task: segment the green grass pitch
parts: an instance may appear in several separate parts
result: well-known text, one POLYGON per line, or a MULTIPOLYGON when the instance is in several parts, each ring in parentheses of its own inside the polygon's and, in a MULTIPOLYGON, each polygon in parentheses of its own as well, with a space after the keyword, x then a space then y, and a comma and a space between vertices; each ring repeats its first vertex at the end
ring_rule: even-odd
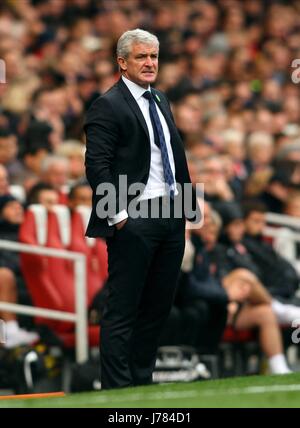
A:
POLYGON ((108 408, 171 408, 232 407, 300 407, 300 372, 288 375, 280 376, 253 376, 187 383, 178 383, 154 385, 143 387, 128 388, 119 390, 104 391, 76 394, 68 394, 64 397, 20 400, 0 400, 0 407, 33 408, 41 407, 54 408, 65 407, 76 408, 99 407, 108 408))

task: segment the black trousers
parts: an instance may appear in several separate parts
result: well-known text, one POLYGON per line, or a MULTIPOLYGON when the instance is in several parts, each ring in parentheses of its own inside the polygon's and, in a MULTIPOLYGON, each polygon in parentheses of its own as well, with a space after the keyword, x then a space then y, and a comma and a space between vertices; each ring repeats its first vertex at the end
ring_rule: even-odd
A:
MULTIPOLYGON (((170 218, 163 218, 161 211, 158 218, 129 218, 121 230, 116 230, 114 236, 107 238, 108 262, 108 295, 101 322, 100 345, 101 377, 101 384, 103 389, 122 387, 134 385, 150 384, 156 360, 156 356, 160 335, 171 308, 173 302, 185 244, 185 218, 174 218, 174 206, 171 201, 170 218)), ((164 204, 165 198, 157 198, 160 205, 164 204)))

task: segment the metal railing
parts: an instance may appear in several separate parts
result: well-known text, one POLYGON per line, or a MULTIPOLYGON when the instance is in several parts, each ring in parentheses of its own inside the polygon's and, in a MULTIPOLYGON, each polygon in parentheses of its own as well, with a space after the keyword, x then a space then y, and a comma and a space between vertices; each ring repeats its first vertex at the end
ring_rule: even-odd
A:
POLYGON ((291 227, 300 230, 300 219, 290 216, 284 214, 280 214, 269 212, 266 215, 266 219, 268 224, 272 224, 282 226, 291 227))
POLYGON ((264 231, 264 236, 273 238, 273 244, 274 248, 279 254, 287 259, 295 267, 300 275, 300 261, 297 255, 297 246, 300 242, 300 219, 287 215, 268 212, 266 215, 266 219, 268 224, 264 231))
POLYGON ((4 311, 19 314, 42 317, 50 319, 54 319, 64 321, 70 321, 75 323, 76 355, 76 360, 79 364, 85 362, 88 358, 87 316, 86 301, 86 256, 80 253, 57 249, 25 244, 4 240, 0 240, 0 248, 13 251, 59 258, 74 261, 74 275, 75 297, 75 313, 66 312, 36 307, 32 307, 28 306, 0 301, 0 311, 4 311))

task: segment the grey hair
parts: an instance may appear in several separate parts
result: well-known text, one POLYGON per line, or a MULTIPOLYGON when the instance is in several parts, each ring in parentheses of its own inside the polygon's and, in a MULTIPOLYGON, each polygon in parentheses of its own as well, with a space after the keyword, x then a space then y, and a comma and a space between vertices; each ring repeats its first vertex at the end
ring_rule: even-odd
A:
POLYGON ((41 165, 41 171, 45 173, 46 172, 54 165, 59 164, 63 164, 68 167, 69 165, 69 159, 63 156, 57 155, 48 155, 42 160, 41 165))
POLYGON ((149 45, 154 45, 159 49, 159 41, 157 37, 153 34, 147 31, 140 29, 135 29, 133 30, 129 30, 122 34, 118 41, 117 46, 117 57, 127 58, 131 50, 132 44, 137 43, 141 43, 149 45))

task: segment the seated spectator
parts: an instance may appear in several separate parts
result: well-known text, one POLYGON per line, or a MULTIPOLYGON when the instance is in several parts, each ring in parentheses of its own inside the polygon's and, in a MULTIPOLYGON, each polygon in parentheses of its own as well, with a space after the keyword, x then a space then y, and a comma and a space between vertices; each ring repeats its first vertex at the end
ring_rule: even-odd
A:
POLYGON ((43 159, 48 155, 52 153, 48 145, 39 143, 31 143, 26 149, 23 154, 23 158, 24 170, 22 175, 20 174, 19 178, 21 182, 20 184, 28 177, 35 176, 37 180, 41 173, 41 168, 43 159))
POLYGON ((55 151, 56 155, 64 157, 69 160, 69 179, 70 183, 74 183, 78 180, 82 179, 85 175, 84 158, 85 151, 85 147, 80 141, 74 140, 68 140, 63 142, 55 151))
POLYGON ((66 158, 54 155, 50 155, 43 159, 41 169, 41 181, 54 187, 54 189, 58 192, 59 196, 59 203, 66 204, 67 202, 68 181, 69 177, 69 162, 66 158))
POLYGON ((253 172, 247 179, 244 188, 244 199, 251 199, 260 197, 263 194, 267 188, 271 178, 273 174, 273 170, 270 166, 268 169, 261 170, 253 172))
POLYGON ((272 295, 276 297, 287 298, 292 298, 299 286, 300 279, 298 274, 292 265, 275 251, 270 243, 266 242, 263 238, 263 232, 266 225, 266 207, 259 202, 249 202, 242 205, 244 218, 245 234, 243 241, 253 260, 260 270, 262 281, 272 295))
POLYGON ((272 135, 266 132, 254 132, 249 136, 248 141, 248 160, 247 164, 249 173, 260 170, 268 169, 274 155, 274 141, 272 135))
MULTIPOLYGON (((0 249, 0 301, 11 303, 17 303, 20 288, 24 288, 24 283, 22 283, 18 254, 4 249, 0 249)), ((18 242, 18 233, 19 227, 23 220, 23 207, 14 197, 8 195, 0 197, 0 239, 8 240, 18 242)), ((30 344, 39 340, 38 333, 27 331, 20 327, 15 314, 3 311, 0 314, 0 318, 4 320, 6 325, 6 341, 4 345, 7 349, 22 345, 30 344)))
MULTIPOLYGON (((188 293, 192 299, 200 298, 214 304, 220 305, 227 310, 227 323, 237 330, 257 328, 259 333, 259 341, 262 349, 268 359, 269 369, 272 374, 283 374, 290 373, 284 356, 280 332, 277 321, 270 304, 270 296, 257 280, 256 276, 247 269, 233 269, 226 274, 220 267, 224 258, 224 249, 217 244, 219 226, 211 213, 205 211, 205 222, 202 228, 193 231, 198 241, 195 257, 195 264, 191 273, 188 293)), ((211 328, 208 333, 211 334, 211 328)))
POLYGON ((234 199, 234 194, 229 184, 226 179, 223 162, 219 155, 213 155, 199 161, 199 173, 198 178, 200 183, 204 183, 205 188, 205 199, 213 204, 219 201, 230 201, 234 199))
POLYGON ((223 133, 224 145, 223 150, 226 154, 230 155, 233 161, 235 175, 239 180, 243 181, 247 176, 247 171, 245 165, 246 152, 245 147, 245 138, 244 133, 238 130, 234 129, 228 129, 223 133))
POLYGON ((14 133, 7 129, 0 128, 0 164, 6 167, 7 172, 11 183, 15 183, 18 177, 19 173, 23 171, 23 166, 21 162, 17 159, 18 151, 18 143, 16 135, 14 133))
POLYGON ((269 291, 273 298, 272 305, 278 319, 281 324, 291 324, 294 319, 300 319, 300 301, 294 294, 299 288, 300 278, 296 270, 290 262, 276 252, 270 243, 263 240, 263 231, 266 225, 266 207, 260 203, 250 202, 243 205, 245 231, 245 235, 243 242, 247 250, 260 271, 262 281, 269 291))
POLYGON ((210 261, 203 255, 205 251, 201 237, 201 230, 204 233, 208 230, 211 219, 211 212, 208 204, 205 204, 204 219, 204 224, 202 228, 196 231, 187 230, 186 235, 186 244, 183 258, 181 280, 179 284, 175 303, 186 313, 186 319, 185 324, 189 326, 188 333, 189 337, 196 326, 196 331, 193 335, 193 345, 198 349, 200 353, 216 353, 226 325, 227 319, 227 301, 226 294, 217 280, 216 282, 211 274, 210 261), (190 325, 189 319, 193 320, 193 324, 190 325))
POLYGON ((290 216, 298 218, 300 218, 300 192, 293 191, 295 192, 291 192, 287 199, 285 204, 284 206, 283 213, 290 216))
POLYGON ((52 152, 53 148, 54 134, 52 126, 45 120, 38 120, 32 119, 28 126, 23 139, 23 143, 21 153, 23 155, 27 152, 33 147, 42 147, 47 149, 47 151, 52 152))
POLYGON ((54 187, 48 184, 40 182, 33 186, 30 190, 27 195, 26 204, 28 206, 32 204, 40 204, 45 206, 49 210, 55 205, 59 203, 59 196, 58 192, 54 188, 54 187))
POLYGON ((291 265, 285 260, 274 252, 272 248, 268 244, 263 242, 261 238, 265 220, 258 217, 257 211, 251 216, 245 215, 248 221, 244 222, 242 210, 238 204, 234 203, 224 203, 218 207, 223 221, 223 227, 222 242, 226 248, 226 263, 223 268, 230 272, 230 269, 243 268, 252 272, 255 276, 260 287, 264 289, 269 296, 269 301, 276 316, 278 321, 282 325, 291 324, 294 319, 300 319, 300 308, 294 305, 286 303, 294 303, 289 300, 294 293, 298 283, 298 275, 291 265), (248 223, 247 231, 256 234, 256 239, 245 237, 245 224, 248 223))
POLYGON ((71 187, 68 197, 68 204, 71 210, 74 209, 79 206, 86 206, 91 208, 92 204, 92 191, 90 185, 85 181, 79 181, 71 187))
POLYGON ((258 194, 258 199, 262 202, 267 206, 268 211, 276 213, 282 213, 287 199, 291 191, 290 173, 283 168, 279 166, 273 173, 270 178, 263 192, 259 196, 258 194))

